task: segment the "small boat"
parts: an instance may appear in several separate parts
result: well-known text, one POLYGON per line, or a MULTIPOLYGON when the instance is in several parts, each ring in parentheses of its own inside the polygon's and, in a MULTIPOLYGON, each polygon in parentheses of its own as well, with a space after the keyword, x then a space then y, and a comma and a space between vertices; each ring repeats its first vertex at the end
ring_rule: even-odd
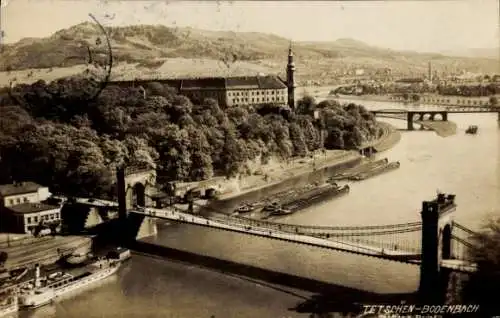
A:
POLYGON ((131 258, 131 253, 129 249, 121 247, 118 247, 108 252, 107 257, 110 259, 118 260, 118 261, 122 262, 131 258))
POLYGON ((278 211, 276 210, 280 209, 280 206, 278 202, 274 202, 270 204, 265 206, 264 209, 264 211, 268 211, 273 212, 278 211))
POLYGON ((281 216, 291 214, 295 212, 290 209, 278 208, 273 211, 271 211, 270 215, 273 216, 281 216))
POLYGON ((466 130, 466 133, 469 134, 476 134, 478 130, 478 126, 474 125, 469 126, 466 130))
POLYGON ((248 203, 244 203, 234 210, 235 214, 246 213, 252 212, 258 208, 258 205, 256 204, 248 203))

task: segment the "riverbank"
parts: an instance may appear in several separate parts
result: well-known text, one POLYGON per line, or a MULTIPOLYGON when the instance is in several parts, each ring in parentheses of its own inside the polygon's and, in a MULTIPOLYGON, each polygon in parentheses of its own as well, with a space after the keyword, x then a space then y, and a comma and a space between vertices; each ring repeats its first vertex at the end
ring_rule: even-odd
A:
MULTIPOLYGON (((316 152, 305 158, 299 158, 280 163, 276 162, 260 166, 259 173, 248 176, 241 176, 237 181, 239 188, 224 194, 218 196, 218 200, 211 202, 207 208, 230 213, 243 201, 257 201, 265 197, 316 182, 321 182, 332 176, 345 170, 357 166, 362 162, 364 157, 357 151, 333 150, 327 150, 316 152)), ((374 148, 378 152, 388 150, 398 143, 401 137, 400 132, 396 130, 393 126, 387 123, 379 123, 382 130, 382 135, 377 140, 370 142, 369 146, 374 148)))

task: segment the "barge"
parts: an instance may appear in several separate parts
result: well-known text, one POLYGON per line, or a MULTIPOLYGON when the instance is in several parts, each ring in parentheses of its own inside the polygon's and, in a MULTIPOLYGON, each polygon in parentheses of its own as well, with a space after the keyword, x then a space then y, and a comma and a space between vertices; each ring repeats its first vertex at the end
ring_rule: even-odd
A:
POLYGON ((400 165, 399 161, 395 162, 392 162, 385 165, 374 168, 369 171, 360 173, 350 177, 347 179, 354 181, 358 181, 367 179, 381 174, 392 170, 399 169, 400 165))
POLYGON ((384 158, 384 159, 373 161, 366 162, 360 165, 347 170, 341 173, 339 173, 333 176, 328 179, 328 182, 331 182, 339 180, 348 179, 353 176, 360 173, 383 166, 388 164, 389 162, 387 158, 384 158))
POLYGON ((270 211, 269 216, 279 216, 288 215, 307 208, 321 202, 347 194, 350 192, 350 187, 347 185, 340 187, 336 185, 328 184, 324 185, 309 191, 301 195, 297 198, 283 202, 280 204, 275 203, 270 206, 265 207, 270 211))

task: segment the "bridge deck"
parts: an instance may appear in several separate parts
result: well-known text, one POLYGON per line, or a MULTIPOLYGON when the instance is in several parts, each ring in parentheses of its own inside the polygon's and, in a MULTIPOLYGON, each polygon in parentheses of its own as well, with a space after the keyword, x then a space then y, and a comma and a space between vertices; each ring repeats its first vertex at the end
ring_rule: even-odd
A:
MULTIPOLYGON (((85 198, 73 197, 70 199, 75 201, 74 202, 81 204, 83 204, 96 207, 118 207, 118 203, 113 201, 105 200, 101 199, 85 198)), ((69 200, 69 198, 62 196, 54 196, 55 199, 69 200)))
MULTIPOLYGON (((225 220, 219 218, 215 219, 184 213, 176 209, 163 209, 147 208, 135 210, 130 212, 152 217, 173 221, 215 228, 269 238, 335 250, 342 251, 412 264, 419 265, 421 254, 402 250, 388 249, 369 245, 357 242, 348 242, 332 238, 323 238, 305 234, 281 230, 274 227, 266 227, 261 224, 250 224, 237 219, 225 220)), ((473 272, 477 270, 476 264, 460 260, 449 260, 441 260, 441 267, 463 272, 473 272)), ((116 202, 97 199, 75 198, 77 203, 100 207, 106 206, 111 207, 119 206, 116 202)), ((301 229, 301 225, 296 226, 301 229)))
POLYGON ((239 224, 235 223, 231 224, 185 213, 177 211, 171 210, 147 208, 142 210, 135 210, 130 212, 168 220, 216 228, 243 233, 276 239, 319 247, 343 251, 381 258, 406 262, 420 258, 420 255, 407 251, 386 249, 364 244, 347 242, 336 239, 326 239, 300 234, 292 233, 264 227, 254 226, 250 226, 247 224, 239 224))

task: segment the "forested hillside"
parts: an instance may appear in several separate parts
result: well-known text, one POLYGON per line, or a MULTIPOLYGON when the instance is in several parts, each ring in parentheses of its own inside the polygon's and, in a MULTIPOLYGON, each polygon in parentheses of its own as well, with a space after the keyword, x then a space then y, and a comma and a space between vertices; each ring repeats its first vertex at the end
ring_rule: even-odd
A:
POLYGON ((72 194, 98 196, 111 195, 115 169, 120 164, 146 164, 157 169, 160 183, 170 180, 200 180, 216 175, 234 176, 239 173, 245 173, 248 160, 258 159, 264 162, 271 156, 284 159, 293 156, 305 156, 308 152, 322 147, 342 149, 354 148, 367 138, 379 132, 373 117, 364 107, 351 104, 342 106, 332 102, 322 102, 318 106, 310 96, 300 101, 297 113, 290 113, 275 105, 263 105, 256 108, 223 108, 210 98, 199 104, 194 104, 184 96, 178 95, 170 88, 154 82, 147 86, 145 95, 139 89, 109 86, 94 100, 88 100, 95 92, 96 84, 84 79, 71 78, 47 84, 42 81, 29 85, 17 85, 11 91, 4 89, 0 95, 0 147, 1 151, 0 178, 1 183, 16 181, 31 180, 50 185, 53 191, 72 194), (315 109, 319 110, 321 116, 316 121, 312 116, 315 109))

